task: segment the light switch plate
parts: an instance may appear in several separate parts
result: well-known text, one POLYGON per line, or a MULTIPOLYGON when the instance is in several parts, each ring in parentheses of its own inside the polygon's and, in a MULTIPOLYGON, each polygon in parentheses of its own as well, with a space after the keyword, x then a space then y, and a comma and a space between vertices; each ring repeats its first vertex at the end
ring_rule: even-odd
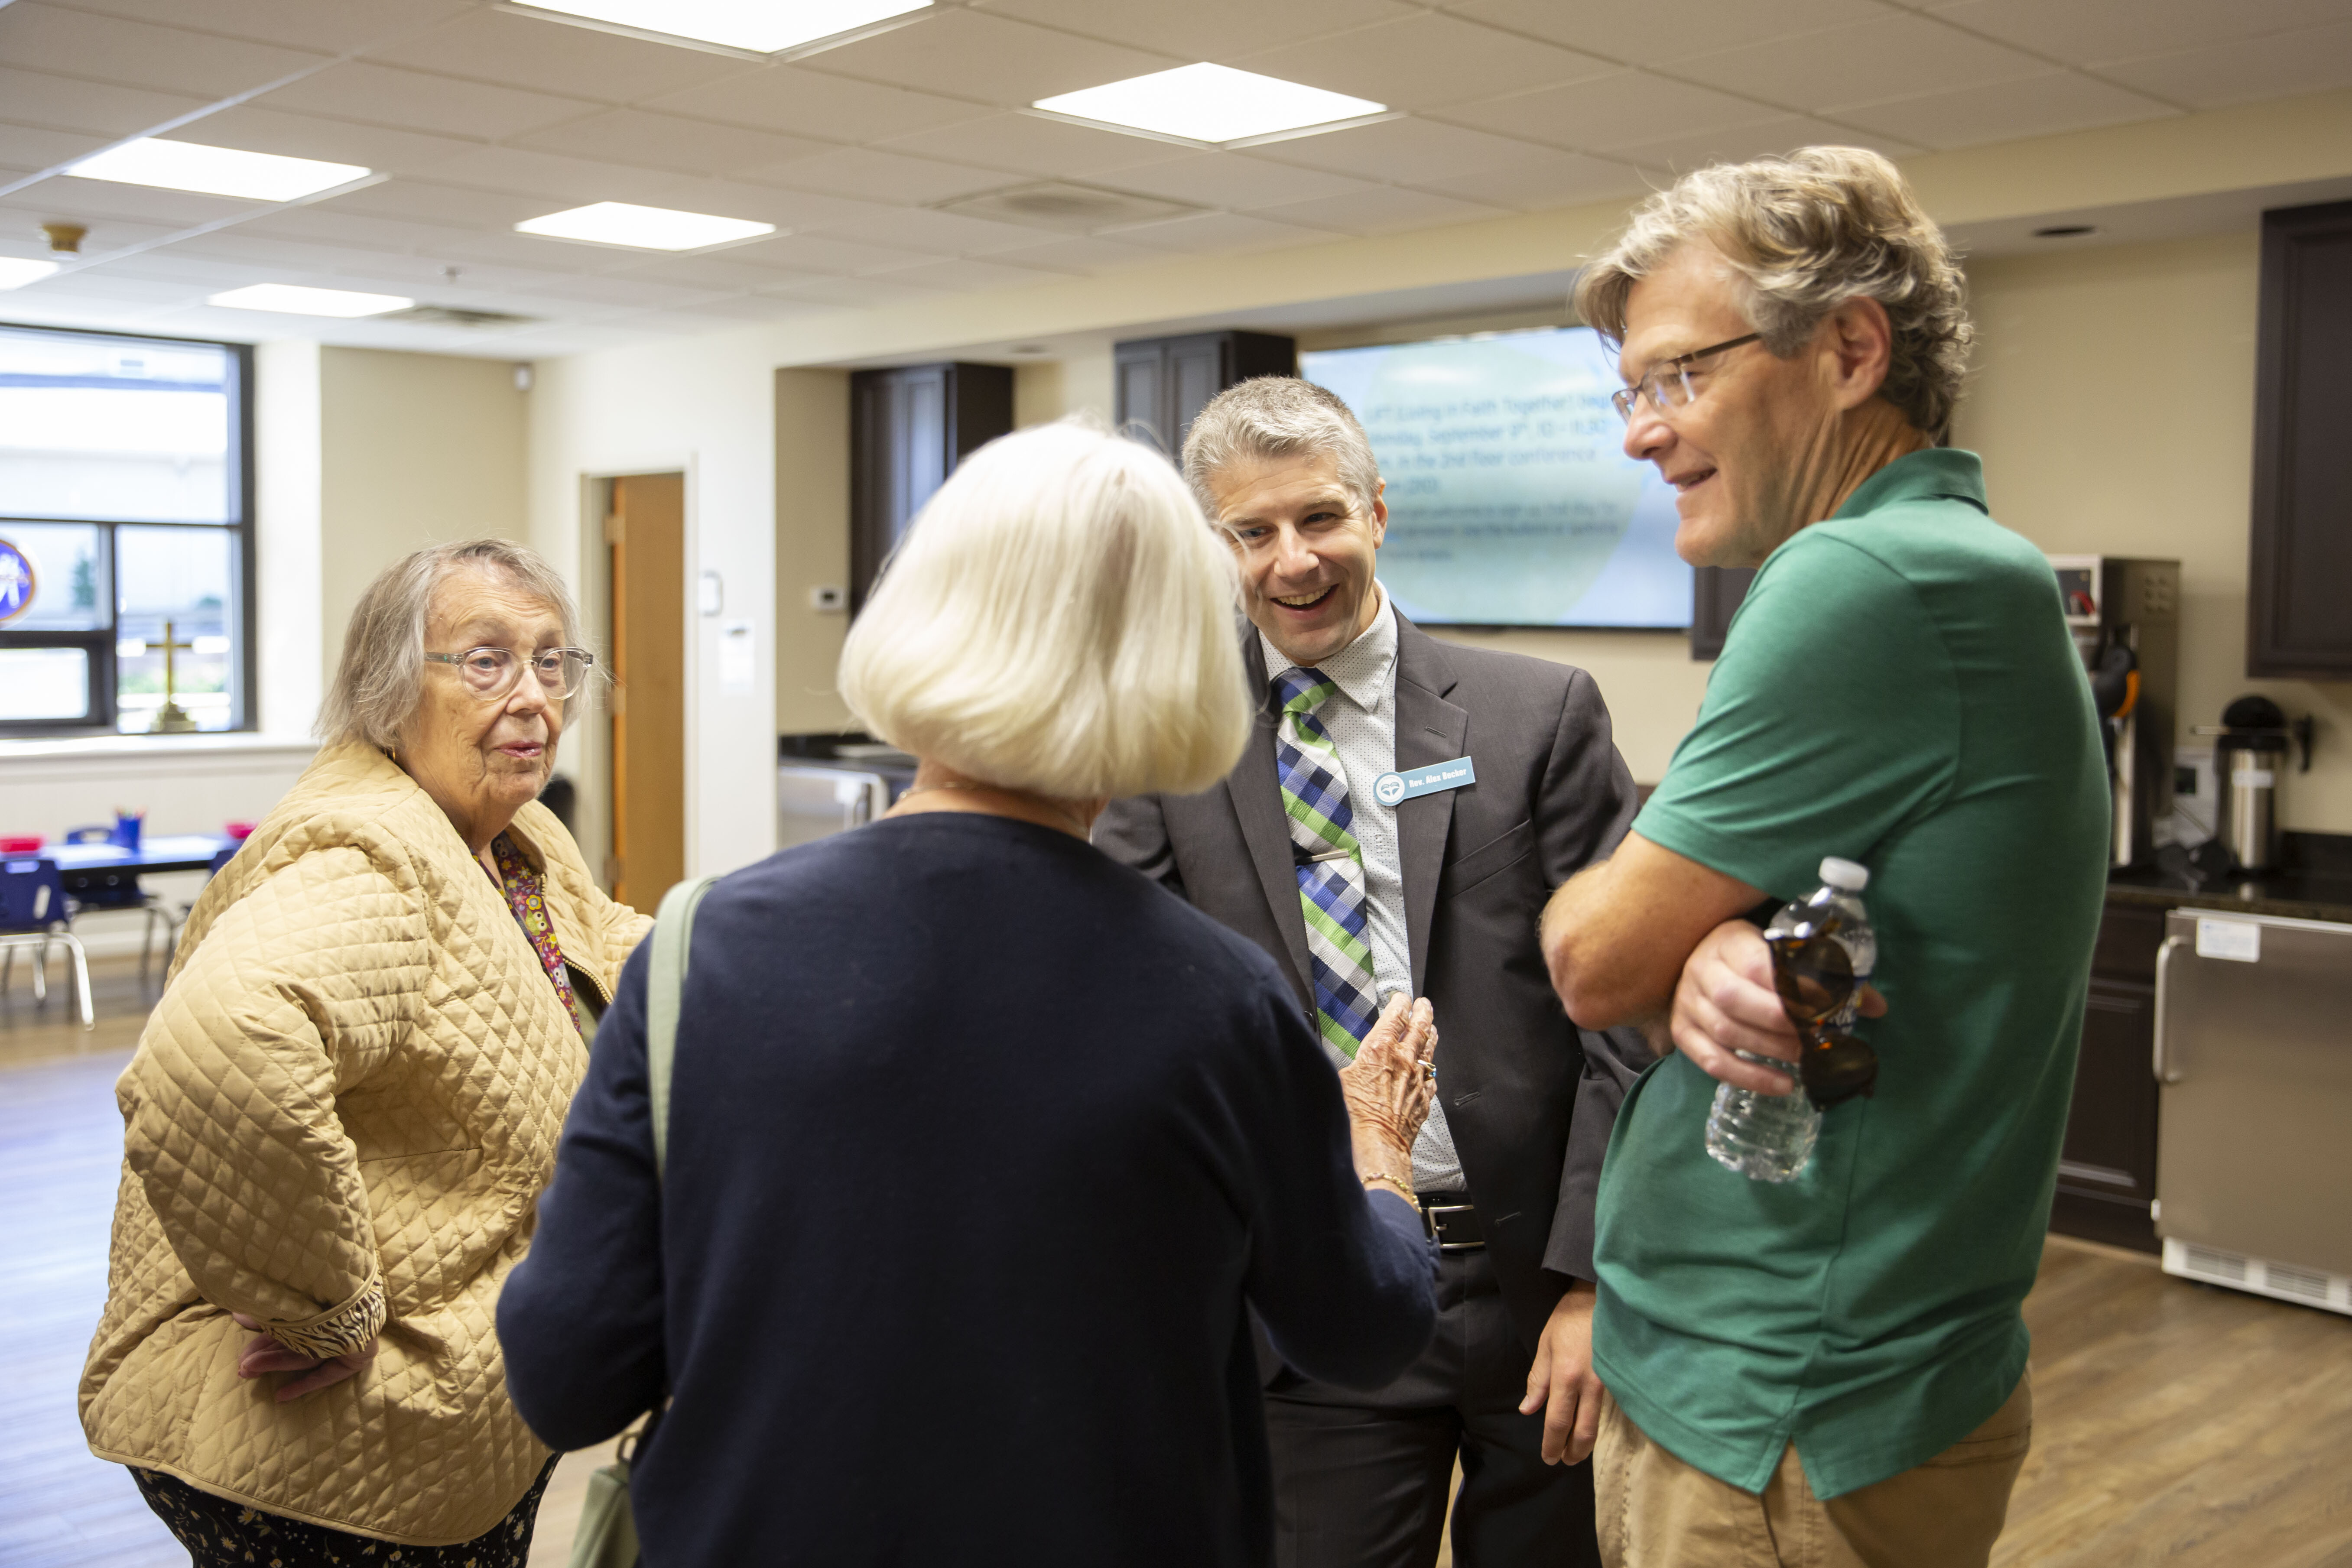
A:
POLYGON ((831 613, 844 611, 846 606, 846 589, 835 585, 812 586, 809 592, 810 607, 817 612, 831 613))

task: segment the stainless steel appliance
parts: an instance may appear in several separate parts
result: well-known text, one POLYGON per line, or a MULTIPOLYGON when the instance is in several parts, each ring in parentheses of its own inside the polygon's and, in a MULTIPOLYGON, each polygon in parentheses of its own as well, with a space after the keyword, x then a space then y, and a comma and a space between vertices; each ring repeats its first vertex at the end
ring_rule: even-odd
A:
POLYGON ((787 847, 869 823, 883 815, 913 782, 915 759, 887 745, 853 735, 782 736, 778 773, 778 847, 787 847))
POLYGON ((2177 561, 2083 555, 2052 555, 2068 625, 2097 700, 2107 740, 2114 803, 2113 866, 2130 866, 2153 858, 2156 826, 2172 812, 2179 568, 2177 561))
POLYGON ((2313 720, 2307 715, 2291 724, 2275 703, 2259 695, 2247 695, 2233 701, 2224 710, 2221 727, 2199 727, 2196 733, 2212 737, 2221 809, 2215 835, 2230 851, 2236 868, 2251 873, 2267 870, 2278 866, 2280 846, 2274 797, 2280 773, 2284 773, 2291 740, 2300 740, 2305 772, 2309 770, 2313 720))
POLYGON ((2168 913, 2158 965, 2153 1067, 2160 1087, 2156 1216, 2168 1272, 2352 1314, 2352 924, 2178 909, 2168 913))

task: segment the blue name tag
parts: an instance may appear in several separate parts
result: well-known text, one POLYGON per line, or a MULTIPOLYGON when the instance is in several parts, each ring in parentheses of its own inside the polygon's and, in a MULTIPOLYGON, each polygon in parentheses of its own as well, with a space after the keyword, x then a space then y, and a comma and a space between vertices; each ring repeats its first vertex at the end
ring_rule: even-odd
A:
POLYGON ((1465 787, 1476 782, 1472 758, 1466 756, 1401 773, 1393 772, 1382 774, 1374 782, 1372 793, 1376 800, 1391 808, 1411 798, 1465 787))

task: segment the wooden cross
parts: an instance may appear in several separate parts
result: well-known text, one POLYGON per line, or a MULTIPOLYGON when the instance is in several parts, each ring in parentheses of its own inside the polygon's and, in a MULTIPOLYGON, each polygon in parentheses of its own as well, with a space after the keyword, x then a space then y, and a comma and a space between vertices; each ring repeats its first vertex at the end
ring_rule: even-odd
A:
POLYGON ((166 702, 157 710, 151 732, 188 732, 197 730, 196 721, 175 702, 175 651, 194 651, 194 642, 174 641, 175 623, 167 619, 163 624, 163 635, 160 645, 165 660, 166 702))

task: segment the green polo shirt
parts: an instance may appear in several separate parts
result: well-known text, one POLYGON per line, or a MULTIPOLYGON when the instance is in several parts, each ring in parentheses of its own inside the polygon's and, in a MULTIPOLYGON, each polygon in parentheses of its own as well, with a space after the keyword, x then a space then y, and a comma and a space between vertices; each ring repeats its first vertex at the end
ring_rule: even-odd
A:
POLYGON ((1633 827, 1647 839, 1785 900, 1810 892, 1828 854, 1865 863, 1887 1016, 1861 1025, 1882 1063, 1875 1097, 1830 1110, 1811 1166, 1785 1185, 1747 1179, 1706 1154, 1703 1129, 1717 1083, 1677 1053, 1652 1067, 1628 1096, 1613 1132, 1599 1192, 1595 1363, 1604 1383, 1645 1435, 1730 1485, 1759 1492, 1792 1441, 1817 1495, 1834 1498, 1930 1458, 1991 1416, 2024 1373, 2029 1338, 2019 1309, 2035 1278, 2070 1094, 2105 872, 2110 801, 2098 724, 2049 564, 2030 543, 1990 520, 1976 455, 1936 449, 1901 458, 1865 481, 1832 520, 1803 529, 1769 557, 1733 622, 1696 722, 1633 827))

